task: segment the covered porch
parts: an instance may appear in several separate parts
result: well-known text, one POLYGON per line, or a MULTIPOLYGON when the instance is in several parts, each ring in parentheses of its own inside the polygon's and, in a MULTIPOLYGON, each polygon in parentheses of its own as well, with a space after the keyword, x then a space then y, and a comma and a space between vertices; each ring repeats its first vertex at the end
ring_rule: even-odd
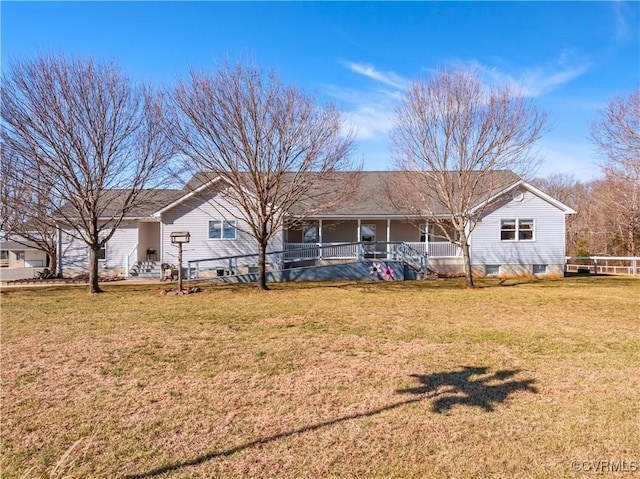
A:
POLYGON ((285 228, 284 247, 288 257, 300 259, 354 258, 361 254, 368 258, 390 258, 395 257, 398 244, 403 243, 415 252, 430 258, 457 258, 463 256, 460 247, 437 234, 435 225, 422 221, 412 221, 403 219, 363 217, 365 218, 343 218, 308 220, 301 226, 285 228), (357 249, 362 247, 363 251, 357 249))

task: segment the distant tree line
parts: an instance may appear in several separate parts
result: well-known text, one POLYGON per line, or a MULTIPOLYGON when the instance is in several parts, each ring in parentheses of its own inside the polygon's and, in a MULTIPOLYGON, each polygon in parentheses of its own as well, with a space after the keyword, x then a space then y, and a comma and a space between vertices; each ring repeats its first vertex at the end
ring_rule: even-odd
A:
POLYGON ((637 256, 640 252, 640 88, 627 96, 617 96, 611 99, 596 121, 591 124, 591 138, 600 157, 602 178, 587 182, 580 182, 570 175, 560 174, 534 180, 535 185, 550 195, 577 210, 577 214, 567 217, 567 255, 586 256, 592 255, 637 256))

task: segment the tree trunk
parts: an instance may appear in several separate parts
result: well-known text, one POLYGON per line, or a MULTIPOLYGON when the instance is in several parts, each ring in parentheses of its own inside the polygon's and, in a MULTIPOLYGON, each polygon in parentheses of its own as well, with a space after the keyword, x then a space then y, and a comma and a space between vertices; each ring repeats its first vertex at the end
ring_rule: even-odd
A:
POLYGON ((475 287, 473 281, 470 256, 470 248, 466 237, 461 238, 461 246, 463 254, 464 273, 465 275, 466 287, 471 288, 475 287))
POLYGON ((52 275, 55 277, 57 276, 57 251, 52 251, 54 252, 48 252, 47 254, 49 261, 48 267, 52 275))
POLYGON ((90 254, 89 275, 90 293, 102 293, 103 291, 99 286, 99 255, 100 247, 97 245, 92 245, 90 248, 90 254))
POLYGON ((257 286, 259 290, 264 291, 269 290, 266 280, 266 254, 267 244, 259 241, 258 264, 258 271, 257 286))

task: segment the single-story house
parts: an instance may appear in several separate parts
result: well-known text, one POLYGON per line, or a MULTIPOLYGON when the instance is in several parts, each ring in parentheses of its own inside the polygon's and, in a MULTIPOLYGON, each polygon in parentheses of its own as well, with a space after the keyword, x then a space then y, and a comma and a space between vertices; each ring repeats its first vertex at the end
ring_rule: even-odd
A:
MULTIPOLYGON (((420 256, 430 271, 455 273, 463 270, 462 252, 459 246, 438 235, 429 219, 397 204, 388 185, 397 184, 398 172, 362 172, 350 199, 305 217, 303 210, 286 212, 297 219, 296 226, 282 228, 270 243, 271 257, 266 259, 272 270, 304 266, 315 266, 352 261, 407 260, 420 256)), ((228 197, 228 186, 222 178, 216 177, 196 183, 192 181, 181 190, 151 190, 145 193, 150 200, 128 216, 100 253, 100 263, 102 271, 118 275, 159 277, 161 263, 176 264, 178 249, 171 241, 171 232, 189 232, 190 242, 183 245, 183 265, 189 265, 188 275, 200 277, 247 273, 255 267, 257 247, 252 237, 242 229, 242 216, 228 197)), ((490 198, 470 236, 471 263, 475 275, 524 275, 563 276, 565 260, 565 217, 575 211, 509 172, 495 172, 504 180, 478 203, 477 208, 490 198)), ((60 225, 59 269, 65 275, 88 267, 88 246, 69 235, 67 226, 60 225)), ((448 212, 432 207, 436 215, 446 216, 448 212)))
POLYGON ((0 267, 7 268, 37 268, 47 266, 47 262, 48 258, 47 254, 39 250, 36 245, 31 242, 25 241, 21 242, 17 242, 13 240, 8 240, 0 242, 0 267))

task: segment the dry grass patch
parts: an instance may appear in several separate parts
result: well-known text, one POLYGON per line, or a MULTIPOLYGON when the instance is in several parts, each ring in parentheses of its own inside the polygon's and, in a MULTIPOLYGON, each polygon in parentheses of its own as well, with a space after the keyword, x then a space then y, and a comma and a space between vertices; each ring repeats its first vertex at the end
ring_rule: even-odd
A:
POLYGON ((202 293, 182 297, 157 295, 158 286, 107 285, 107 294, 93 297, 76 288, 6 290, 2 292, 2 477, 49 477, 71 447, 65 477, 270 477, 274 478, 323 477, 572 477, 571 460, 639 460, 640 321, 638 315, 640 280, 600 277, 542 281, 480 281, 484 288, 464 291, 459 280, 367 284, 345 283, 275 285, 275 290, 259 295, 249 285, 205 286, 202 293))

